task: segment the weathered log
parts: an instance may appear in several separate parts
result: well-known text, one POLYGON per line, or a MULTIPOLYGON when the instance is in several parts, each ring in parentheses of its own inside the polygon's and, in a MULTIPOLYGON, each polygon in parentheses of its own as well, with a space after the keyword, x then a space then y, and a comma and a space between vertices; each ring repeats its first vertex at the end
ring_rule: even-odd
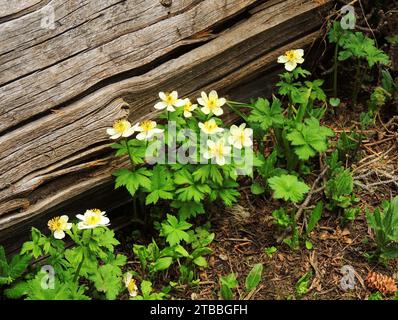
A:
POLYGON ((34 219, 66 210, 76 212, 77 199, 85 199, 87 206, 102 205, 110 209, 126 198, 125 194, 111 191, 111 172, 126 163, 122 160, 113 158, 105 130, 114 120, 127 116, 133 121, 155 115, 153 107, 159 91, 178 90, 181 96, 196 97, 201 90, 215 89, 232 99, 244 99, 269 93, 271 81, 280 70, 276 66, 276 57, 288 49, 307 46, 317 38, 322 21, 322 12, 328 9, 330 1, 288 0, 254 1, 249 0, 173 0, 171 7, 165 7, 157 0, 50 1, 55 18, 53 28, 42 28, 43 12, 52 13, 49 1, 29 0, 20 7, 2 7, 0 18, 0 205, 0 240, 33 223, 34 219))

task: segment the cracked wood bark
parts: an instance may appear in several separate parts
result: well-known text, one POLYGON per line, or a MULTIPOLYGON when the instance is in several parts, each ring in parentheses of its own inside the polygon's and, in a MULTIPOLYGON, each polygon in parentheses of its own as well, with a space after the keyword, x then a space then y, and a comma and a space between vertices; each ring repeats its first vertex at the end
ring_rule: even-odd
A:
MULTIPOLYGON (((76 200, 86 196, 87 206, 102 204, 109 208, 118 205, 112 198, 126 199, 125 193, 109 192, 112 179, 109 174, 125 162, 112 157, 105 129, 116 119, 127 116, 134 121, 154 115, 153 105, 159 91, 178 90, 181 95, 194 97, 202 90, 215 89, 236 100, 269 93, 271 80, 280 69, 276 68, 275 59, 287 49, 301 47, 311 44, 317 36, 322 22, 322 14, 329 6, 329 1, 291 0, 173 0, 170 7, 163 7, 158 0, 46 1, 20 1, 20 7, 8 7, 0 15, 0 240, 32 224, 34 220, 71 208, 77 209, 76 200), (54 9, 54 29, 41 28, 43 12, 50 12, 54 9), (95 196, 94 190, 102 190, 95 196)), ((0 0, 0 8, 5 8, 5 0, 0 0)))

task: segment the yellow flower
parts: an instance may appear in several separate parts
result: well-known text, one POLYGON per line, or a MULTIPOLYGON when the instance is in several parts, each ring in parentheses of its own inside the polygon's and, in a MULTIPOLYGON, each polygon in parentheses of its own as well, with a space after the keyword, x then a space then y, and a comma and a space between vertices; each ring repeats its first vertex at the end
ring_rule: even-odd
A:
POLYGON ((159 102, 155 104, 154 108, 160 110, 166 109, 167 111, 171 112, 175 111, 175 107, 179 107, 184 105, 184 104, 183 100, 179 99, 178 100, 178 95, 177 91, 173 91, 170 93, 159 92, 159 97, 162 101, 159 102))
POLYGON ((158 128, 156 128, 157 124, 155 121, 147 120, 142 121, 144 122, 138 123, 133 127, 135 131, 141 132, 135 137, 139 140, 151 139, 155 134, 158 134, 163 132, 163 130, 158 128))
POLYGON ((209 97, 205 92, 201 92, 201 98, 197 99, 198 103, 202 106, 201 110, 205 115, 212 113, 217 116, 219 116, 223 114, 223 110, 221 107, 226 103, 226 99, 224 98, 218 98, 218 93, 214 90, 213 90, 209 93, 209 97))
POLYGON ((53 234, 55 239, 63 239, 65 236, 65 232, 63 231, 71 229, 72 225, 72 223, 68 223, 68 216, 64 215, 59 217, 55 217, 48 221, 48 226, 50 230, 53 234))
POLYGON ((138 292, 138 288, 136 284, 136 282, 132 277, 132 275, 129 271, 124 278, 125 287, 128 289, 129 293, 130 296, 133 297, 137 296, 138 292))
POLYGON ((249 147, 252 145, 252 141, 251 137, 253 133, 253 130, 249 128, 245 128, 246 124, 244 123, 237 127, 236 125, 232 125, 230 129, 230 135, 228 138, 228 142, 236 148, 238 149, 242 149, 242 147, 249 147))
POLYGON ((221 166, 223 166, 226 162, 225 156, 230 154, 231 152, 231 148, 230 146, 226 146, 225 143, 224 139, 220 139, 216 142, 209 140, 207 142, 208 149, 203 155, 205 159, 208 159, 215 158, 217 164, 221 166))
POLYGON ((304 61, 303 57, 304 55, 304 50, 302 49, 298 49, 296 50, 291 50, 287 51, 284 55, 278 57, 278 63, 282 63, 285 65, 285 69, 288 71, 293 71, 297 66, 297 64, 302 64, 304 61))
POLYGON ((209 119, 211 120, 204 122, 206 123, 199 122, 198 126, 204 133, 209 135, 219 133, 224 131, 224 129, 219 127, 218 126, 215 121, 214 119, 209 119))
POLYGON ((134 132, 134 128, 131 127, 131 123, 129 121, 125 120, 119 120, 115 121, 112 128, 107 128, 106 132, 111 136, 110 138, 112 139, 116 139, 120 137, 127 137, 131 136, 134 132))
POLYGON ((86 213, 93 213, 100 216, 105 216, 106 212, 104 211, 99 210, 101 209, 90 209, 86 210, 86 213))
POLYGON ((192 111, 196 109, 197 108, 197 104, 192 104, 192 103, 189 98, 187 98, 182 101, 184 101, 183 110, 184 117, 188 118, 192 116, 192 111))
POLYGON ((110 221, 109 218, 105 216, 105 212, 101 212, 103 211, 97 209, 96 211, 95 208, 93 212, 93 210, 86 210, 86 211, 83 216, 80 214, 76 216, 79 220, 81 220, 78 224, 78 228, 81 229, 91 229, 95 228, 99 226, 108 226, 110 221))

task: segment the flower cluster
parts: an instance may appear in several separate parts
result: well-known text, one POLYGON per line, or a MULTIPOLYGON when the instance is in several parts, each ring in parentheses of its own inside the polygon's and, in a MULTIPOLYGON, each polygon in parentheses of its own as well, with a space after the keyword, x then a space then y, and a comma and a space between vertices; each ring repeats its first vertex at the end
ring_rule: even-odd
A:
MULTIPOLYGON (((104 226, 108 226, 110 222, 109 218, 106 216, 106 212, 98 209, 88 209, 83 215, 79 214, 76 217, 80 220, 77 225, 77 228, 81 230, 88 229, 93 229, 97 227, 104 226)), ((59 239, 63 239, 65 236, 65 231, 70 230, 74 224, 68 223, 69 217, 65 215, 61 216, 55 217, 48 221, 48 226, 50 230, 53 234, 54 238, 59 239)))
MULTIPOLYGON (((221 116, 224 112, 223 107, 228 101, 224 98, 220 98, 214 89, 208 94, 202 91, 200 96, 197 100, 197 104, 193 104, 189 98, 180 99, 176 90, 169 93, 160 91, 159 95, 160 101, 155 104, 154 108, 158 110, 166 110, 169 114, 181 110, 180 114, 187 119, 193 117, 194 113, 202 120, 196 123, 197 129, 207 136, 215 136, 226 131, 218 125, 219 120, 213 116, 221 116)), ((206 142, 207 150, 202 153, 205 159, 214 159, 218 165, 224 165, 226 162, 226 156, 230 154, 232 147, 239 149, 252 146, 252 129, 245 128, 246 124, 242 124, 239 126, 233 125, 227 133, 227 137, 220 138, 218 141, 208 140, 206 142)), ((150 120, 145 120, 132 126, 129 121, 123 119, 115 122, 112 128, 108 128, 107 131, 111 139, 126 138, 139 131, 135 139, 142 140, 150 140, 157 134, 164 132, 164 130, 157 127, 157 122, 150 120)))

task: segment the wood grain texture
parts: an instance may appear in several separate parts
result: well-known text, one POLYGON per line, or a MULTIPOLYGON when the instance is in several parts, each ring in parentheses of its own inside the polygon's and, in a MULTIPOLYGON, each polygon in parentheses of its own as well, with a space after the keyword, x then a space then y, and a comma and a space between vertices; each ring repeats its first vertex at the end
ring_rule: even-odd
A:
POLYGON ((15 225, 64 209, 97 188, 108 191, 112 181, 111 172, 125 164, 124 160, 114 159, 111 154, 105 128, 110 126, 114 120, 128 116, 132 121, 155 116, 153 107, 159 91, 175 89, 182 95, 195 98, 201 90, 216 89, 230 98, 243 99, 269 92, 271 80, 280 69, 276 69, 276 57, 288 49, 306 46, 316 40, 322 21, 322 14, 329 6, 316 1, 302 0, 255 1, 251 0, 173 0, 170 7, 163 7, 158 0, 132 1, 68 1, 54 0, 28 14, 15 15, 29 8, 28 4, 7 14, 16 16, 0 24, 0 132, 0 223, 1 237, 5 237, 15 225), (50 4, 54 7, 56 28, 52 30, 40 28, 41 11, 50 4))

